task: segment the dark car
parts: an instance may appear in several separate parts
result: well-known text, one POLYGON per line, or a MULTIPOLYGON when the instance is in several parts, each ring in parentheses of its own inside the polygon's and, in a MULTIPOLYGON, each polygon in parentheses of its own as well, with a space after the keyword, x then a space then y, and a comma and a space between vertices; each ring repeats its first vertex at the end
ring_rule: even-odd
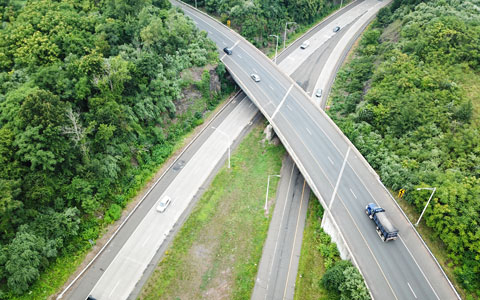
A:
POLYGON ((232 55, 232 50, 227 47, 226 47, 222 50, 228 55, 232 55))
POLYGON ((89 295, 86 300, 97 300, 97 299, 90 295, 89 295))
POLYGON ((336 26, 333 30, 333 32, 338 32, 340 30, 340 26, 336 26))

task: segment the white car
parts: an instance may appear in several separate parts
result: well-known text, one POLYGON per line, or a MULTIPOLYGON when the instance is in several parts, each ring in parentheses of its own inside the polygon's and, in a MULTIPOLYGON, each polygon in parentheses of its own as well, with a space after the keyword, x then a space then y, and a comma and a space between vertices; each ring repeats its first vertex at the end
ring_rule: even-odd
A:
POLYGON ((171 198, 168 196, 164 196, 158 205, 157 204, 156 210, 161 213, 163 213, 167 208, 170 204, 171 202, 171 198))
POLYGON ((309 47, 310 43, 308 40, 304 42, 303 42, 300 47, 302 49, 307 49, 305 48, 309 47))
POLYGON ((315 96, 317 97, 321 97, 322 95, 323 90, 320 88, 316 91, 315 96))
POLYGON ((256 74, 251 74, 251 78, 256 82, 259 82, 260 80, 260 76, 256 74))

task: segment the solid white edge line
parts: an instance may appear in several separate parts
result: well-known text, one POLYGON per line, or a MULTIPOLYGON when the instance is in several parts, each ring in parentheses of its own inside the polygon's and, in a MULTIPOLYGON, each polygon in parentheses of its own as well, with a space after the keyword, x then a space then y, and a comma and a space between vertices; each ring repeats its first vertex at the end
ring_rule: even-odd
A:
POLYGON ((441 300, 440 299, 436 292, 433 288, 430 282, 424 273, 422 269, 418 264, 416 260, 408 248, 399 233, 398 236, 410 255, 420 271, 430 287, 437 298, 439 300, 441 300))
MULTIPOLYGON (((268 292, 268 287, 271 276, 271 274, 273 267, 274 261, 276 254, 277 247, 280 234, 282 230, 281 230, 284 219, 284 217, 286 206, 288 202, 286 198, 282 214, 282 216, 280 220, 280 224, 274 249, 274 251, 273 255, 271 259, 270 270, 267 279, 266 287, 265 291, 265 299, 267 298, 268 292)), ((286 197, 288 197, 293 177, 292 176, 293 172, 295 168, 295 164, 293 160, 292 167, 290 174, 290 178, 286 194, 286 197)))
POLYGON ((287 290, 288 285, 287 285, 289 277, 292 262, 294 253, 295 251, 295 244, 297 236, 299 223, 300 222, 301 212, 304 196, 306 180, 304 180, 302 191, 301 198, 300 206, 298 212, 297 221, 295 231, 294 239, 292 245, 293 245, 291 254, 290 256, 289 265, 288 269, 285 283, 285 287, 283 297, 282 299, 285 299, 285 297, 287 290))

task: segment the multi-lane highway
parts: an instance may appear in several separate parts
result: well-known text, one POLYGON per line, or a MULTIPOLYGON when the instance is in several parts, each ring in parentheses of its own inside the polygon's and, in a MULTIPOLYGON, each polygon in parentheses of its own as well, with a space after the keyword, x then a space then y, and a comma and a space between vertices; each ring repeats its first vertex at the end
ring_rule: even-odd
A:
POLYGON ((195 202, 203 192, 212 176, 225 161, 228 147, 234 147, 249 129, 257 114, 258 110, 243 93, 231 101, 205 128, 198 136, 179 156, 145 196, 143 200, 129 216, 115 236, 103 249, 99 256, 71 282, 66 290, 59 294, 58 298, 78 300, 84 300, 89 295, 102 300, 110 299, 114 300, 134 298, 143 283, 142 276, 150 273, 176 231, 180 226, 195 202), (172 198, 172 203, 164 213, 160 213, 155 210, 156 203, 166 194, 172 198))
MULTIPOLYGON (((110 242, 104 246, 97 256, 79 275, 75 274, 67 289, 58 296, 70 299, 85 299, 87 295, 102 296, 102 299, 112 299, 121 295, 128 295, 128 299, 135 298, 156 263, 161 257, 173 235, 188 213, 188 208, 179 219, 163 219, 164 225, 173 226, 173 231, 167 236, 144 235, 142 231, 136 229, 158 200, 163 191, 173 184, 182 184, 173 180, 181 173, 189 173, 192 165, 191 160, 202 160, 201 156, 194 154, 206 143, 210 143, 226 154, 228 145, 224 135, 216 140, 209 138, 214 131, 212 127, 221 128, 223 122, 229 123, 241 129, 248 125, 249 121, 258 111, 245 96, 241 93, 215 118, 209 128, 201 133, 191 145, 182 154, 155 184, 139 206, 132 212, 110 242), (136 243, 126 243, 131 239, 137 242, 142 239, 155 240, 160 246, 150 262, 150 255, 144 256, 136 255, 135 251, 130 251, 131 255, 120 258, 116 258, 123 247, 132 248, 136 243), (139 272, 132 272, 136 268, 123 272, 121 277, 111 270, 125 269, 122 265, 132 264, 132 256, 135 260, 136 265, 147 265, 146 269, 140 278, 139 272), (131 284, 122 284, 122 280, 128 280, 131 284), (249 108, 248 110, 242 109, 246 104, 249 108), (238 110, 243 111, 239 115, 238 110), (135 236, 140 234, 142 238, 135 236), (132 291, 132 285, 136 283, 132 291)), ((337 18, 343 16, 345 12, 356 6, 355 2, 347 8, 342 9, 314 28, 301 39, 309 39, 337 18)), ((299 47, 294 44, 277 58, 280 63, 299 47)), ((198 184, 183 185, 183 189, 190 189, 193 193, 198 190, 199 178, 189 177, 198 184)), ((210 158, 205 161, 210 161, 213 166, 222 156, 219 150, 217 157, 210 152, 210 158)), ((333 38, 324 42, 332 49, 339 40, 333 38)), ((318 70, 322 70, 322 64, 318 62, 311 65, 318 70)), ((241 140, 232 132, 228 132, 232 140, 241 140)), ((329 51, 324 51, 321 56, 330 56, 329 51)), ((287 199, 286 205, 292 205, 292 199, 287 199)), ((289 73, 294 71, 300 66, 293 66, 289 73)), ((341 37, 345 31, 342 31, 334 37, 341 37)), ((144 247, 149 247, 143 240, 140 244, 144 247)), ((278 248, 279 252, 289 250, 278 248)), ((319 46, 313 42, 312 47, 319 46)), ((198 198, 202 191, 194 197, 198 198)), ((154 217, 148 219, 155 221, 154 217)), ((191 199, 183 199, 184 202, 191 199)), ((271 281, 278 281, 276 278, 271 281)))
MULTIPOLYGON (((270 122, 312 189, 326 209, 326 214, 331 217, 354 262, 358 265, 374 298, 383 299, 455 299, 458 295, 408 220, 383 186, 361 155, 326 115, 313 104, 309 96, 295 82, 242 37, 213 19, 183 4, 177 3, 194 21, 199 28, 208 32, 210 38, 221 48, 229 46, 234 53, 221 58, 237 82, 270 122), (386 244, 380 240, 371 221, 363 212, 365 205, 371 202, 375 202, 386 209, 393 223, 400 231, 400 239, 386 244), (258 74, 261 79, 260 83, 253 81, 250 74, 258 74)), ((367 0, 363 2, 380 6, 389 3, 367 0)))

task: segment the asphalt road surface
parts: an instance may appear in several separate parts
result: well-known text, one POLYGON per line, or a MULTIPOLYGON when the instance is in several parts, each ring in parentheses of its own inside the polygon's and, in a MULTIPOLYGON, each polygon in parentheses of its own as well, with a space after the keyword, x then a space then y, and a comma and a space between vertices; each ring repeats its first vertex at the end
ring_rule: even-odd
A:
POLYGON ((293 299, 294 295, 296 278, 297 273, 306 216, 310 192, 309 188, 301 174, 291 158, 289 156, 284 159, 281 172, 281 178, 277 192, 274 210, 270 224, 267 239, 264 245, 261 259, 253 292, 251 299, 255 300, 276 299, 293 299))
MULTIPOLYGON (((319 110, 301 88, 257 49, 237 34, 213 19, 190 8, 183 4, 177 3, 194 21, 200 29, 207 31, 210 38, 221 48, 227 46, 233 49, 233 55, 222 56, 223 61, 237 82, 270 122, 312 189, 326 209, 326 213, 333 217, 335 225, 348 247, 354 262, 360 269, 373 296, 378 299, 454 299, 458 296, 438 265, 406 217, 360 154, 323 111, 319 110), (365 204, 373 202, 386 209, 392 222, 400 231, 400 240, 388 243, 381 242, 370 219, 364 215, 365 204), (250 78, 252 73, 261 77, 261 82, 255 82, 250 78)), ((388 1, 365 0, 377 9, 389 3, 388 1)))
MULTIPOLYGON (((157 200, 155 197, 147 196, 125 223, 105 249, 85 272, 74 283, 61 297, 71 299, 85 299, 91 292, 93 288, 100 279, 111 263, 122 264, 123 260, 119 259, 114 259, 135 229, 140 223, 144 216, 150 211, 157 200)), ((204 144, 213 131, 211 130, 206 130, 197 137, 195 141, 174 163, 170 168, 157 183, 153 190, 165 190, 186 164, 193 156, 200 146, 204 144)), ((134 287, 128 298, 132 299, 139 294, 141 287, 154 269, 155 265, 161 258, 175 232, 189 213, 188 208, 173 226, 173 231, 168 234, 163 242, 148 265, 141 278, 134 287)), ((245 95, 243 93, 230 103, 224 110, 209 126, 218 127, 230 113, 234 111, 238 103, 250 100, 244 99, 245 95)), ((279 63, 282 61, 299 46, 294 44, 293 46, 287 48, 278 58, 279 63)), ((308 38, 319 30, 325 26, 323 22, 301 38, 303 40, 308 38)), ((346 7, 327 20, 329 22, 335 18, 341 17, 347 9, 346 7)), ((110 287, 116 290, 124 288, 120 283, 110 287)), ((252 118, 258 111, 249 110, 252 118)), ((234 123, 241 127, 247 125, 235 121, 234 123)), ((108 278, 103 280, 107 282, 116 280, 114 278, 108 278)), ((349 7, 354 7, 357 3, 353 3, 349 7)), ((332 39, 326 43, 334 42, 336 40, 332 39)), ((295 277, 296 273, 291 272, 292 276, 295 277)), ((126 278, 128 273, 122 275, 126 278)), ((201 192, 196 195, 197 199, 201 192)), ((192 207, 195 201, 192 201, 192 207)), ((321 67, 317 63, 316 66, 321 67)))

